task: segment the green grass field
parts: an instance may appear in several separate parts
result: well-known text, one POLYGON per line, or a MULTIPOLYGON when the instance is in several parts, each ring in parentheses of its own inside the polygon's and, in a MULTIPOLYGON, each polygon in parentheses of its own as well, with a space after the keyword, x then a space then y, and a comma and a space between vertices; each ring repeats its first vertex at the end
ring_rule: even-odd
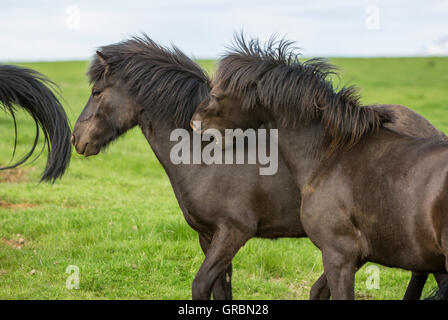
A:
MULTIPOLYGON (((167 177, 140 131, 136 127, 98 156, 87 158, 73 154, 69 171, 62 180, 53 185, 36 184, 45 164, 45 156, 19 170, 0 173, 0 299, 190 299, 192 280, 203 259, 196 234, 185 222, 174 196, 167 177), (80 269, 80 289, 66 289, 67 268, 71 264, 80 269)), ((448 58, 341 59, 331 61, 342 68, 340 84, 356 84, 362 89, 363 103, 397 103, 407 105, 429 119, 439 129, 448 133, 448 58)), ((307 239, 291 239, 267 240, 253 239, 235 256, 233 286, 235 299, 307 299, 310 287, 322 272, 320 253, 307 239)), ((73 125, 88 98, 90 88, 84 75, 88 62, 22 63, 47 75, 60 85, 66 109, 73 125)), ((357 299, 401 299, 410 276, 410 272, 380 267, 380 289, 368 289, 366 283, 369 274, 365 267, 357 273, 356 292, 357 299)), ((0 164, 6 164, 10 161, 13 144, 12 119, 0 112, 0 164)), ((24 153, 34 137, 34 123, 22 113, 19 118, 19 155, 24 153)), ((432 277, 425 288, 425 295, 436 285, 432 277)), ((200 61, 211 72, 214 61, 200 61)))

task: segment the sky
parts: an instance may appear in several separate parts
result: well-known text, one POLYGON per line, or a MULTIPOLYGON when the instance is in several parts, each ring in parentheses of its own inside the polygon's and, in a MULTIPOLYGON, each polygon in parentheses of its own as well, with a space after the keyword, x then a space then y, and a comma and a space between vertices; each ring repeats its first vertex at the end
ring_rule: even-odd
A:
POLYGON ((320 0, 307 1, 295 0, 246 0, 165 0, 161 1, 151 0, 118 0, 103 1, 73 0, 52 1, 38 0, 0 0, 0 62, 27 61, 74 60, 90 58, 98 47, 121 41, 144 32, 154 40, 164 45, 174 44, 189 55, 196 58, 217 58, 224 52, 225 46, 231 43, 234 33, 244 31, 248 36, 266 39, 274 33, 294 41, 302 50, 304 56, 403 56, 448 55, 448 0, 397 0, 393 1, 377 0, 348 0, 342 1, 320 0))

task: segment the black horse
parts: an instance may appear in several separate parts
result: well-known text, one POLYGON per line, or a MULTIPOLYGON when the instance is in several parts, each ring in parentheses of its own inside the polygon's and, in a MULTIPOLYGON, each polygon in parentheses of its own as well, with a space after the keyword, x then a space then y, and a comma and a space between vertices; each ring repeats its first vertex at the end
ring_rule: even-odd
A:
MULTIPOLYGON (((180 207, 188 224, 199 233, 199 241, 206 258, 193 283, 193 298, 209 299, 213 287, 214 299, 232 299, 231 282, 232 260, 239 248, 251 237, 275 238, 280 237, 306 237, 299 218, 300 196, 281 158, 277 174, 273 176, 260 176, 258 172, 260 165, 174 165, 170 159, 170 151, 176 142, 170 141, 170 133, 177 128, 183 128, 193 135, 189 123, 198 103, 209 95, 209 80, 200 67, 176 48, 164 49, 145 36, 101 48, 95 57, 88 73, 93 86, 90 98, 74 127, 73 140, 77 152, 86 156, 95 155, 110 142, 134 126, 139 126, 168 175, 180 207)), ((396 109, 397 117, 404 121, 397 121, 397 128, 423 135, 443 135, 426 120, 405 107, 396 109)), ((327 297, 328 293, 325 284, 315 291, 316 297, 327 297)), ((413 287, 412 296, 420 296, 421 288, 413 287)))
POLYGON ((334 72, 333 67, 321 59, 313 59, 301 64, 291 42, 270 40, 264 47, 258 40, 246 41, 242 36, 236 38, 236 46, 220 61, 208 104, 200 107, 192 120, 203 121, 203 129, 257 128, 262 124, 269 128, 278 128, 280 151, 302 195, 301 220, 308 237, 322 252, 325 275, 333 299, 350 299, 354 297, 354 274, 367 261, 419 272, 446 273, 448 266, 448 198, 444 192, 447 182, 448 141, 437 137, 421 138, 390 129, 398 119, 389 108, 379 108, 375 106, 361 107, 354 88, 343 88, 336 93, 326 76, 334 72))
POLYGON ((32 155, 38 145, 40 128, 43 132, 44 144, 47 148, 49 152, 45 169, 40 181, 53 182, 64 174, 69 164, 71 155, 71 145, 70 140, 71 132, 68 120, 65 112, 61 104, 51 90, 55 87, 54 83, 40 73, 30 69, 9 65, 0 65, 0 108, 9 113, 13 117, 15 132, 14 154, 17 144, 17 131, 16 114, 17 108, 22 108, 31 115, 36 125, 36 133, 34 141, 30 151, 21 159, 13 164, 6 166, 0 168, 2 170, 14 168, 26 162, 32 155))

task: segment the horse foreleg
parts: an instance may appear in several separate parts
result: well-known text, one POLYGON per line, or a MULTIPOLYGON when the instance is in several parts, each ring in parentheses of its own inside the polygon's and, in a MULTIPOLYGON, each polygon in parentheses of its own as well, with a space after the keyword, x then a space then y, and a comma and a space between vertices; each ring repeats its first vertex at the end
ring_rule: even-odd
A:
MULTIPOLYGON (((330 288, 329 288, 327 280, 325 273, 323 273, 319 278, 313 285, 310 292, 310 300, 329 300, 331 296, 330 288)), ((363 262, 358 265, 357 269, 361 268, 364 263, 365 262, 363 262)))
POLYGON ((323 258, 324 263, 324 267, 330 289, 331 296, 333 300, 354 300, 354 293, 355 275, 356 269, 355 264, 348 261, 343 263, 341 262, 335 263, 329 258, 324 255, 323 258))
POLYGON ((310 300, 329 300, 331 296, 329 286, 328 288, 327 279, 325 273, 323 273, 319 278, 313 285, 310 292, 310 300))
MULTIPOLYGON (((218 300, 232 300, 232 287, 231 283, 232 273, 232 265, 231 263, 224 272, 218 276, 212 290, 213 299, 218 300)), ((206 255, 211 243, 211 238, 200 234, 199 239, 200 245, 205 256, 206 255)))
POLYGON ((220 275, 224 274, 230 265, 233 258, 237 252, 251 236, 235 228, 224 226, 220 226, 213 236, 204 261, 193 282, 192 289, 192 295, 194 300, 201 300, 210 299, 213 286, 220 275))
POLYGON ((364 263, 357 252, 357 243, 353 241, 350 237, 344 238, 340 236, 337 242, 338 247, 328 247, 322 250, 322 254, 324 270, 330 290, 330 293, 333 300, 354 300, 355 273, 364 263))

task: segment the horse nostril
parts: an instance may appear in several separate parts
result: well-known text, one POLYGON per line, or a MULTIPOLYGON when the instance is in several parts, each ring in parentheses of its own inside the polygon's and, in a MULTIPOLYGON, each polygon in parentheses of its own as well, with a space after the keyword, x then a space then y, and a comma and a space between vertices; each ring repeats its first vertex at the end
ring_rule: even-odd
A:
POLYGON ((75 137, 73 134, 71 137, 71 141, 72 145, 75 145, 75 137))

